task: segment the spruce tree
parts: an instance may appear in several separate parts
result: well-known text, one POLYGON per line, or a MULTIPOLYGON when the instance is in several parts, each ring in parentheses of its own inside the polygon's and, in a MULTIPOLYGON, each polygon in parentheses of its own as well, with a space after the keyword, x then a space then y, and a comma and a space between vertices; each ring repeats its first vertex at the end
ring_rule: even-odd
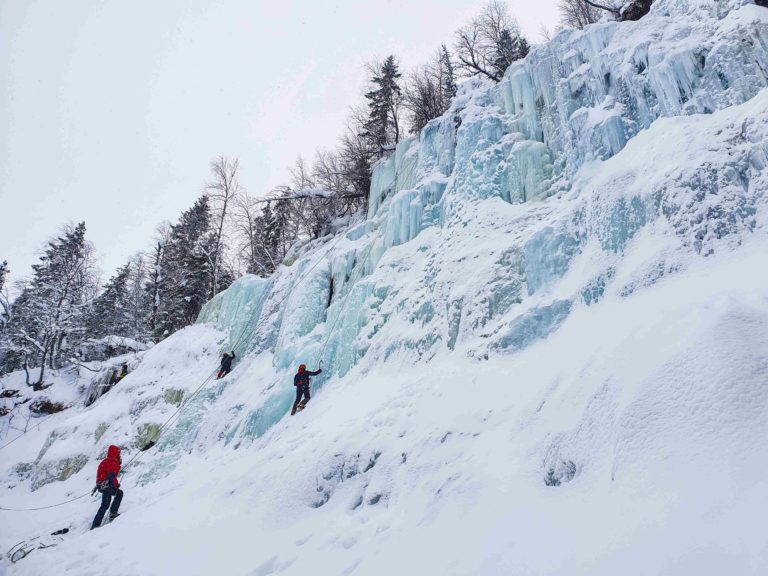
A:
POLYGON ((6 373, 6 365, 10 360, 9 355, 11 347, 7 337, 7 325, 10 318, 11 310, 9 299, 4 291, 6 277, 8 272, 7 261, 3 261, 0 265, 0 374, 6 373))
POLYGON ((5 294, 4 289, 7 273, 9 272, 8 268, 7 261, 3 261, 0 265, 0 334, 1 334, 8 320, 10 312, 10 304, 5 294))
POLYGON ((36 387, 42 385, 46 367, 55 369, 66 355, 74 350, 86 333, 86 313, 96 285, 91 253, 92 249, 85 239, 85 224, 81 223, 76 226, 66 226, 61 236, 49 242, 38 264, 33 265, 33 277, 14 304, 14 312, 9 323, 8 332, 16 353, 24 356, 24 366, 40 366, 36 387))
POLYGON ((165 242, 159 240, 155 245, 151 258, 151 267, 148 274, 148 279, 144 289, 148 305, 147 328, 149 333, 154 338, 157 332, 160 304, 161 297, 160 282, 162 275, 163 253, 165 242))
POLYGON ((131 271, 130 263, 120 268, 104 287, 103 292, 94 300, 88 322, 88 335, 94 338, 100 338, 113 335, 117 336, 132 337, 131 329, 132 325, 129 306, 128 281, 131 271))
POLYGON ((278 199, 275 203, 274 210, 271 221, 267 221, 267 244, 270 248, 276 257, 276 264, 280 262, 284 259, 291 244, 296 237, 296 227, 291 218, 291 209, 290 200, 284 199, 278 199))
POLYGON ((500 78, 503 76, 506 70, 513 62, 525 58, 530 51, 530 47, 526 39, 516 30, 512 31, 508 28, 504 28, 500 32, 496 47, 495 56, 493 63, 496 75, 500 78))
POLYGON ((248 272, 254 274, 262 276, 268 276, 272 274, 281 260, 278 254, 278 248, 280 237, 276 219, 271 207, 271 203, 265 203, 263 208, 261 214, 255 217, 253 222, 255 239, 254 261, 250 262, 248 272))
POLYGON ((178 223, 171 226, 169 238, 162 249, 157 285, 157 307, 154 322, 154 336, 161 340, 176 331, 195 322, 198 313, 209 296, 210 280, 214 272, 210 256, 215 252, 215 239, 211 234, 211 216, 207 196, 201 196, 192 207, 183 213, 178 223))
POLYGON ((452 100, 457 94, 457 88, 454 69, 446 44, 442 44, 440 55, 440 67, 442 75, 441 89, 443 101, 444 111, 449 107, 452 100))
POLYGON ((365 137, 372 149, 381 155, 398 143, 399 139, 399 110, 401 95, 401 91, 398 80, 401 76, 395 57, 391 54, 382 63, 373 65, 371 71, 373 75, 370 80, 374 88, 364 95, 368 101, 369 115, 368 120, 365 124, 365 137))

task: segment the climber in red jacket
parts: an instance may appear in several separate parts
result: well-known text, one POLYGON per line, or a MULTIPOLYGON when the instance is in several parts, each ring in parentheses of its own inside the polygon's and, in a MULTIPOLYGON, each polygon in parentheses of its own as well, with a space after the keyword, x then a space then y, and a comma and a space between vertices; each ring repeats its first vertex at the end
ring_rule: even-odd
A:
POLYGON ((107 456, 99 465, 97 471, 96 484, 96 488, 102 495, 102 500, 101 505, 93 521, 91 529, 100 527, 107 509, 110 509, 110 521, 115 519, 119 514, 118 510, 123 496, 123 491, 119 489, 119 484, 118 477, 121 467, 121 460, 120 447, 111 444, 108 449, 107 456))

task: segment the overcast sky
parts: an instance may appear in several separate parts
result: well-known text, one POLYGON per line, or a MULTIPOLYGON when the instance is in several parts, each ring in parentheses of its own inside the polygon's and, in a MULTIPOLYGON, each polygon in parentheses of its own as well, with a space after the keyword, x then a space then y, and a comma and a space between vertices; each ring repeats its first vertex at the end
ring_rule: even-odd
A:
MULTIPOLYGON (((370 58, 395 53, 405 70, 424 62, 442 41, 450 44, 453 31, 479 11, 486 0, 427 0, 334 1, 304 0, 206 0, 120 1, 0 0, 0 260, 8 259, 14 280, 27 275, 41 245, 65 222, 85 220, 107 277, 132 254, 148 247, 157 225, 164 220, 174 221, 202 192, 211 160, 220 153, 241 158, 241 181, 251 195, 260 195, 286 179, 287 168, 299 154, 311 159, 316 148, 334 146, 349 106, 360 101, 365 75, 362 67, 370 58)), ((527 37, 538 41, 541 26, 556 27, 558 0, 508 0, 527 37)))

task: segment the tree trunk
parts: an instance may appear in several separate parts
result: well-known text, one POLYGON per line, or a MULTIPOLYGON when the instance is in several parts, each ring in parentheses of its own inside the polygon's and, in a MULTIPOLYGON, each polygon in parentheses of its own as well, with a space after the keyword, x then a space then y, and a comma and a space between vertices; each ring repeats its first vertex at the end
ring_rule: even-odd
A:
POLYGON ((214 297, 218 292, 221 261, 221 241, 229 202, 237 192, 238 185, 236 180, 240 162, 236 159, 230 162, 223 155, 211 164, 213 173, 217 180, 208 185, 208 189, 216 191, 216 196, 221 199, 221 211, 217 228, 212 269, 212 283, 211 292, 214 297))
POLYGON ((25 382, 27 386, 33 386, 30 382, 30 375, 29 371, 28 360, 29 356, 25 352, 24 358, 23 367, 25 371, 25 382))
POLYGON ((38 390, 42 385, 44 378, 45 370, 45 366, 47 358, 48 351, 47 346, 44 352, 40 366, 40 371, 38 379, 33 385, 33 389, 38 390))

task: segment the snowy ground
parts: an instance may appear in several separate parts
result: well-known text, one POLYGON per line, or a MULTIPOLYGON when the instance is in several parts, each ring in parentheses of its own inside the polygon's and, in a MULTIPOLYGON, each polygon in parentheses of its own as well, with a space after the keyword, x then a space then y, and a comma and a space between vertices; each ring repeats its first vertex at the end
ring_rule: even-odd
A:
MULTIPOLYGON (((766 242, 754 242, 742 248, 738 260, 726 255, 627 299, 614 298, 574 314, 555 335, 517 355, 478 363, 448 352, 424 367, 388 363, 377 374, 362 375, 360 369, 326 387, 303 414, 284 420, 263 437, 236 450, 213 445, 203 454, 185 459, 171 475, 141 488, 129 474, 125 481, 125 516, 96 533, 85 531, 97 504, 88 500, 50 511, 17 515, 2 513, 3 543, 73 524, 76 530, 59 547, 36 552, 12 568, 11 574, 172 574, 388 574, 395 573, 458 574, 762 574, 768 564, 768 541, 762 521, 768 511, 768 427, 768 275, 755 273, 765 262, 766 242), (563 483, 550 487, 544 482, 552 468, 563 483), (575 466, 571 481, 564 462, 575 466)), ((90 486, 88 474, 76 486, 12 497, 14 506, 42 504, 90 486)), ((182 352, 159 351, 142 365, 147 375, 182 352)), ((190 331, 202 341, 207 336, 197 327, 190 331)))

